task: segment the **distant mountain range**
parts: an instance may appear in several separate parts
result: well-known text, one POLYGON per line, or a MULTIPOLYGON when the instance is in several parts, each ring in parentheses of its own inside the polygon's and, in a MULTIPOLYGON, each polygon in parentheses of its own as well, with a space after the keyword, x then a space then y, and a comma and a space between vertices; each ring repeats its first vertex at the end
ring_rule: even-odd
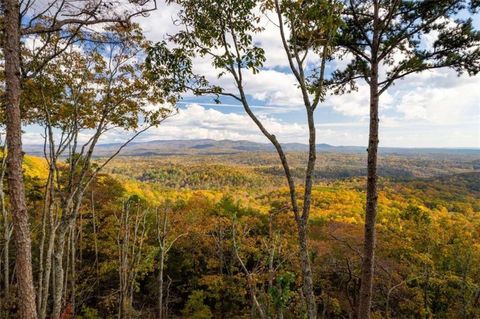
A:
MULTIPOLYGON (((126 156, 158 156, 200 154, 209 155, 219 155, 249 152, 274 152, 275 150, 271 144, 254 142, 242 140, 227 140, 197 139, 195 140, 157 140, 145 142, 136 142, 129 145, 122 150, 121 155, 126 156)), ((385 147, 380 149, 380 153, 387 154, 413 155, 430 154, 447 154, 480 155, 480 148, 397 148, 385 147)), ((334 146, 327 144, 317 144, 317 152, 348 153, 366 153, 366 147, 352 146, 334 146)), ((109 144, 99 144, 96 149, 95 156, 107 156, 114 153, 121 145, 120 143, 113 143, 109 144)), ((285 151, 290 152, 304 152, 308 151, 308 145, 299 143, 284 143, 283 146, 285 151)), ((24 145, 24 152, 32 155, 43 156, 43 145, 27 145, 24 145)))

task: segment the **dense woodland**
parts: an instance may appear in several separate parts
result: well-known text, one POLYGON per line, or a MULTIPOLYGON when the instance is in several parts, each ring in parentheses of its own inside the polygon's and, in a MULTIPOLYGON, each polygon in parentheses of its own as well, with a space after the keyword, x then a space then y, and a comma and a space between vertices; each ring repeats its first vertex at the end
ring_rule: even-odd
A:
MULTIPOLYGON (((168 318, 337 318, 360 319, 391 318, 480 318, 480 159, 478 150, 383 154, 379 148, 385 92, 412 75, 445 68, 465 79, 480 73, 480 33, 473 20, 480 10, 479 0, 171 0, 163 1, 149 0, 2 0, 0 4, 0 156, 0 256, 0 317, 25 319, 168 318), (218 103, 235 103, 269 146, 269 151, 210 153, 197 152, 159 156, 120 156, 139 136, 176 118, 183 98, 201 98, 218 103), (255 106, 258 96, 247 84, 257 74, 277 68, 268 65, 269 47, 256 38, 265 32, 266 23, 274 26, 275 34, 267 34, 280 45, 283 58, 281 73, 293 80, 290 95, 301 97, 295 106, 302 111, 306 139, 302 151, 293 151, 268 124, 268 117, 255 106), (368 135, 365 152, 321 151, 316 125, 318 111, 330 95, 344 95, 360 89, 368 91, 368 135), (175 8, 162 39, 149 39, 140 25, 151 13, 168 8, 175 8), (24 144, 31 129, 38 133, 35 157, 25 153, 24 144), (98 148, 114 135, 122 141, 98 148)), ((193 136, 178 136, 179 140, 197 138, 193 136)))
MULTIPOLYGON (((254 285, 253 292, 268 317, 301 318, 303 310, 295 231, 289 210, 288 192, 282 178, 258 174, 257 156, 248 164, 229 163, 220 157, 221 166, 199 156, 185 158, 185 167, 171 164, 181 158, 144 158, 133 161, 128 157, 118 158, 110 167, 111 173, 98 175, 85 192, 78 218, 66 238, 65 291, 66 309, 76 309, 77 318, 158 318, 160 286, 163 286, 162 301, 164 315, 173 318, 248 318, 256 311, 252 306, 250 285, 254 285), (269 188, 262 188, 261 180, 270 180, 269 188)), ((373 311, 374 318, 475 318, 480 316, 480 273, 477 266, 480 261, 480 203, 479 172, 472 172, 397 179, 388 176, 380 180, 377 258, 373 311)), ((327 318, 350 318, 354 315, 359 287, 363 215, 365 202, 364 176, 345 178, 340 171, 339 176, 324 179, 313 187, 310 226, 310 241, 316 293, 321 315, 327 318)), ((48 174, 48 167, 42 158, 26 157, 25 168, 29 209, 32 213, 33 257, 34 269, 41 269, 40 265, 45 193, 44 187, 48 174)), ((3 317, 14 318, 16 292, 13 284, 9 298, 2 299, 3 317)), ((300 158, 303 154, 291 154, 300 158)))

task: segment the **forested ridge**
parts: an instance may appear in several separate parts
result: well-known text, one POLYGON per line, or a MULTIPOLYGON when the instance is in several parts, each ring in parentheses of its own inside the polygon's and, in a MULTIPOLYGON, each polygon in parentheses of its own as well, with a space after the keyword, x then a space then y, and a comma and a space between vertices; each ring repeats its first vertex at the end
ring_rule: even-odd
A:
MULTIPOLYGON (((302 307, 294 230, 288 209, 288 192, 280 178, 276 187, 264 188, 250 182, 266 176, 250 176, 256 172, 254 163, 238 170, 235 163, 201 165, 202 157, 185 159, 199 164, 181 167, 184 175, 173 174, 177 169, 165 158, 144 158, 141 166, 123 156, 111 165, 112 174, 100 174, 86 191, 75 227, 67 236, 66 296, 75 294, 79 318, 115 318, 122 307, 128 318, 156 318, 158 304, 161 239, 169 249, 163 262, 165 311, 171 318, 248 318, 252 311, 248 288, 248 275, 255 281, 255 293, 269 315, 274 316, 280 313, 286 318, 299 318, 302 307), (166 178, 144 179, 144 167, 153 162, 157 168, 163 161, 171 170, 165 169, 166 178), (179 186, 180 181, 185 182, 185 175, 192 182, 179 186), (168 221, 163 229, 162 218, 168 221), (127 176, 137 172, 137 178, 127 176)), ((390 177, 382 178, 380 184, 377 265, 375 284, 374 315, 383 318, 421 317, 428 313, 437 318, 463 318, 458 315, 464 312, 471 318, 478 316, 480 274, 476 266, 480 259, 480 191, 478 184, 480 173, 472 171, 465 173, 401 180, 390 177)), ((318 182, 313 188, 310 239, 312 250, 312 268, 322 313, 330 319, 352 316, 359 287, 360 258, 363 211, 365 202, 364 177, 318 182)), ((38 265, 42 223, 42 206, 48 167, 42 158, 26 156, 24 166, 29 204, 32 212, 33 262, 38 265)), ((8 299, 2 299, 2 313, 11 319, 15 296, 14 290, 8 299)))

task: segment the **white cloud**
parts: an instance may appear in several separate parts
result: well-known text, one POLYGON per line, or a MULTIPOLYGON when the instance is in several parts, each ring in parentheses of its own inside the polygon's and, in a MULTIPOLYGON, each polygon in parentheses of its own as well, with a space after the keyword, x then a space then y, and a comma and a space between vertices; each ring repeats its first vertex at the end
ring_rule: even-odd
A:
MULTIPOLYGON (((368 116, 369 112, 369 86, 365 83, 358 83, 358 90, 347 94, 339 95, 331 95, 327 97, 325 103, 322 105, 325 107, 331 107, 337 112, 344 115, 349 116, 356 116, 363 117, 368 116)), ((381 96, 380 103, 380 110, 384 110, 390 108, 394 101, 393 97, 388 93, 390 92, 386 92, 381 96)))
POLYGON ((159 2, 159 8, 154 11, 149 13, 148 17, 139 17, 135 18, 136 22, 140 24, 145 33, 146 37, 150 40, 155 42, 159 41, 166 40, 166 35, 172 35, 181 29, 175 22, 180 8, 178 5, 174 4, 167 5, 162 2, 159 2))
MULTIPOLYGON (((218 139, 249 140, 261 142, 267 142, 267 140, 262 134, 250 118, 244 113, 239 114, 235 113, 224 113, 218 110, 210 108, 206 108, 198 104, 191 104, 180 110, 179 114, 166 121, 160 126, 149 131, 148 135, 143 136, 140 140, 171 139, 218 139)), ((284 122, 274 118, 264 115, 259 115, 266 128, 278 136, 281 141, 288 142, 297 141, 306 138, 306 129, 305 125, 284 122)), ((123 139, 116 131, 115 136, 110 136, 109 139, 123 139)))
POLYGON ((452 71, 444 70, 427 80, 421 74, 417 80, 414 76, 412 82, 420 82, 424 85, 418 87, 402 88, 397 95, 395 106, 397 111, 404 115, 405 119, 409 120, 414 119, 441 125, 461 124, 465 122, 477 121, 480 126, 480 76, 472 77, 471 78, 465 77, 458 78, 452 71))
MULTIPOLYGON (((139 141, 179 139, 211 139, 220 140, 224 139, 241 140, 247 140, 266 143, 268 141, 246 113, 225 113, 219 110, 205 107, 198 104, 191 104, 180 110, 178 115, 166 121, 160 126, 151 130, 148 134, 141 137, 139 141)), ((364 145, 367 139, 366 124, 350 123, 330 123, 317 125, 317 142, 322 144, 326 142, 337 145, 364 145)), ((293 142, 308 143, 308 126, 303 122, 289 122, 257 112, 261 121, 270 132, 276 135, 281 143, 293 142)), ((117 132, 108 137, 109 141, 126 139, 117 132)))

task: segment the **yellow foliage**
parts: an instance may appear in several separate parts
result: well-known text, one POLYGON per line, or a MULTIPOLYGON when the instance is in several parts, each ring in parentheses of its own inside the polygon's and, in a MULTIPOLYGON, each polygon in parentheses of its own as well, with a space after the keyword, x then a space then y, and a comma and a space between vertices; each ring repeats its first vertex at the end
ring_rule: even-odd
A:
POLYGON ((33 156, 25 156, 24 159, 23 163, 24 173, 26 176, 38 178, 42 180, 46 180, 48 177, 48 164, 46 160, 42 158, 33 156))

